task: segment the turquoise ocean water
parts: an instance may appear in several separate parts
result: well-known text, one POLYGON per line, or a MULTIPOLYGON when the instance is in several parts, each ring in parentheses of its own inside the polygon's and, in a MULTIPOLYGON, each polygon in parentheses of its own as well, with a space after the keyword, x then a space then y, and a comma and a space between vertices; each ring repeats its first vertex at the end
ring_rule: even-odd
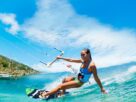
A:
MULTIPOLYGON (((50 100, 49 102, 77 102, 81 101, 88 102, 136 102, 136 62, 132 62, 124 64, 110 67, 102 68, 98 70, 98 74, 101 80, 103 85, 105 88, 109 93, 105 95, 101 94, 99 87, 97 85, 93 79, 93 75, 92 78, 91 76, 90 83, 87 83, 81 87, 82 88, 67 90, 71 93, 69 95, 61 97, 57 99, 50 100)), ((72 75, 71 73, 65 72, 61 72, 59 73, 42 73, 35 75, 26 76, 18 79, 0 79, 0 102, 47 102, 44 100, 39 100, 30 98, 25 95, 25 89, 29 87, 33 88, 37 88, 50 90, 50 89, 55 87, 56 86, 61 82, 64 77, 72 75)))

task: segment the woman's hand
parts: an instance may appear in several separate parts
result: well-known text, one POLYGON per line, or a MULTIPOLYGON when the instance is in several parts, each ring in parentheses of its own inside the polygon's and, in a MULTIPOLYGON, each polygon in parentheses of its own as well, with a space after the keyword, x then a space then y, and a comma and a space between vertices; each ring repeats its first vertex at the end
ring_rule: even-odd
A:
POLYGON ((69 68, 72 68, 72 65, 68 64, 70 65, 65 65, 69 68))
POLYGON ((107 94, 106 90, 103 88, 102 87, 101 91, 103 94, 107 94))
POLYGON ((61 59, 62 57, 61 56, 57 56, 56 59, 61 59))

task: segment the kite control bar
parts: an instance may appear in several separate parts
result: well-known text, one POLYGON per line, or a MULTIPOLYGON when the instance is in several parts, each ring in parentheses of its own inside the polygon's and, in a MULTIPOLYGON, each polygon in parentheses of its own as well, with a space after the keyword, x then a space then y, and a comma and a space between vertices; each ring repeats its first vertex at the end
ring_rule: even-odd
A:
MULTIPOLYGON (((64 51, 62 51, 56 48, 53 48, 60 52, 62 53, 58 56, 62 56, 64 53, 64 51)), ((55 58, 48 66, 48 67, 52 65, 56 60, 57 62, 57 58, 55 58)))
MULTIPOLYGON (((55 58, 52 62, 48 64, 41 61, 40 62, 44 64, 48 67, 49 67, 55 62, 59 59, 55 58)), ((62 56, 64 53, 65 52, 56 48, 53 48, 56 50, 62 53, 58 56, 62 56)))

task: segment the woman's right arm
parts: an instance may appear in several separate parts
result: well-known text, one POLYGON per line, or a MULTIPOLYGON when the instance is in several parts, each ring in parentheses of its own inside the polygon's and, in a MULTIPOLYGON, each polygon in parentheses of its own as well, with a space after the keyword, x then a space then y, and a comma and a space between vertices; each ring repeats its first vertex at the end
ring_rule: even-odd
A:
POLYGON ((94 64, 92 65, 91 66, 94 77, 95 81, 96 81, 100 88, 102 93, 107 94, 106 90, 104 89, 100 80, 97 74, 96 66, 94 64))
POLYGON ((59 56, 58 55, 57 59, 62 59, 69 62, 82 63, 82 60, 80 59, 76 59, 66 58, 59 56))

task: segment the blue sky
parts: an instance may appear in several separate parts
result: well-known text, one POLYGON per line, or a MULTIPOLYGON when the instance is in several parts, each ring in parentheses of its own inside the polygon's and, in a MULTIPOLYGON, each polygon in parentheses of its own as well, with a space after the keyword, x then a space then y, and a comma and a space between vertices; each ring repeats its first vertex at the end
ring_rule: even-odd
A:
MULTIPOLYGON (((52 60, 59 53, 52 48, 56 47, 65 51, 65 56, 69 57, 73 57, 80 58, 80 50, 85 47, 89 47, 94 57, 98 62, 101 61, 100 66, 103 61, 98 57, 106 56, 104 61, 108 61, 109 58, 114 59, 113 55, 117 56, 115 57, 121 56, 120 60, 122 60, 121 58, 127 57, 124 62, 130 60, 134 60, 129 58, 135 54, 134 49, 134 44, 136 41, 136 32, 135 34, 136 26, 136 15, 135 11, 136 7, 136 1, 124 0, 119 0, 121 1, 116 0, 112 1, 106 0, 62 0, 63 1, 55 0, 20 0, 22 1, 16 0, 0 0, 0 35, 1 33, 0 40, 0 54, 4 55, 8 57, 23 63, 30 65, 38 64, 40 60, 48 62, 52 60), (123 57, 122 53, 124 53, 124 51, 131 52, 131 54, 127 54, 123 57), (129 43, 125 43, 127 39, 129 43), (45 55, 48 53, 49 57, 45 55), (124 47, 122 43, 126 45, 124 47), (131 51, 130 48, 133 48, 131 51)), ((120 61, 117 60, 116 62, 111 64, 116 64, 120 61)))
POLYGON ((0 11, 2 13, 14 13, 18 16, 16 18, 19 23, 23 23, 24 21, 25 20, 33 16, 33 15, 36 10, 36 0, 20 0, 22 1, 16 0, 1 0, 0 3, 1 4, 0 11))
POLYGON ((89 16, 92 17, 97 18, 100 22, 109 24, 117 28, 127 27, 130 28, 136 28, 136 22, 135 17, 136 19, 136 12, 135 14, 136 5, 135 7, 136 1, 134 0, 129 1, 131 0, 70 0, 76 11, 77 12, 80 14, 84 14, 89 16))

